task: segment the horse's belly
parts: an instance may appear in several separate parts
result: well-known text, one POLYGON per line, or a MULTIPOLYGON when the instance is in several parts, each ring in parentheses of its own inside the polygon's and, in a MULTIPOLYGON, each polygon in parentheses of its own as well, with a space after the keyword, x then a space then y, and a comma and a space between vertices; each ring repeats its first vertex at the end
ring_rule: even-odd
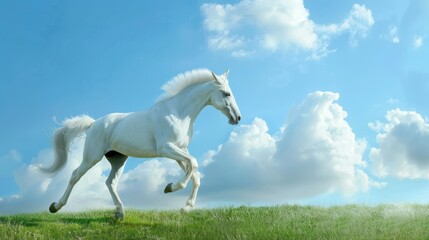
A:
POLYGON ((142 158, 148 158, 157 157, 157 153, 154 144, 146 141, 138 141, 134 142, 128 141, 114 141, 111 146, 112 150, 114 150, 128 156, 142 158))
POLYGON ((128 131, 123 131, 111 139, 112 140, 111 144, 112 150, 115 150, 125 155, 134 157, 145 158, 157 157, 155 141, 150 133, 141 129, 136 128, 131 131, 128 128, 128 131))
POLYGON ((121 120, 114 129, 110 137, 110 145, 111 149, 121 153, 125 155, 133 157, 146 158, 157 157, 155 142, 154 140, 150 123, 147 118, 146 114, 142 113, 134 113, 130 114, 121 120))

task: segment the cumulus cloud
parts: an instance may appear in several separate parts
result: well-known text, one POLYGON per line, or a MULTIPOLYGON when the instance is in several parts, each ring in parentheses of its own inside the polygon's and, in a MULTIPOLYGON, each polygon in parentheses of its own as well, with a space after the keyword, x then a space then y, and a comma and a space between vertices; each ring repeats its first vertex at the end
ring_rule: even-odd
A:
POLYGON ((209 38, 209 46, 214 49, 225 49, 225 45, 229 48, 239 48, 243 47, 246 41, 258 42, 263 47, 271 50, 275 50, 279 48, 288 48, 292 46, 297 46, 300 48, 310 49, 314 48, 317 43, 317 36, 314 31, 314 23, 308 18, 309 14, 302 1, 291 0, 285 1, 273 0, 268 3, 266 1, 256 0, 249 1, 245 0, 233 5, 229 4, 224 5, 220 4, 203 4, 201 8, 205 18, 204 25, 207 30, 213 33, 209 38), (249 27, 250 34, 245 34, 243 29, 249 27), (252 34, 257 34, 256 38, 248 38, 252 34), (233 44, 218 44, 219 42, 227 42, 233 44), (219 39, 225 39, 221 41, 219 39))
POLYGON ((215 50, 233 50, 245 53, 257 46, 273 51, 281 50, 300 49, 312 52, 313 58, 319 58, 325 56, 333 51, 328 48, 330 37, 346 32, 350 33, 350 42, 353 46, 357 45, 358 39, 365 37, 368 31, 374 23, 371 11, 363 5, 354 4, 348 16, 339 24, 323 25, 318 24, 311 20, 309 11, 306 9, 302 0, 272 0, 268 1, 256 0, 242 0, 235 4, 203 4, 201 7, 204 17, 204 26, 211 34, 208 39, 209 47, 215 50))
POLYGON ((377 142, 380 148, 372 148, 370 152, 370 159, 372 160, 375 173, 380 177, 391 176, 399 178, 420 179, 429 179, 429 123, 419 113, 411 111, 403 111, 399 109, 390 110, 386 115, 386 123, 377 122, 369 124, 369 127, 378 132, 377 137, 377 142))
POLYGON ((372 186, 381 186, 381 184, 371 180, 365 172, 366 162, 362 160, 362 155, 366 147, 366 141, 357 138, 345 119, 347 114, 337 102, 340 94, 329 92, 315 92, 308 95, 305 99, 289 116, 284 126, 278 134, 273 135, 269 134, 267 123, 263 120, 256 117, 251 125, 243 125, 232 132, 227 142, 220 146, 218 150, 210 153, 205 160, 205 177, 203 182, 204 196, 208 196, 212 199, 235 202, 282 201, 289 199, 301 199, 334 192, 339 192, 348 195, 367 190, 372 186))
MULTIPOLYGON (((25 165, 21 165, 15 172, 15 179, 20 189, 19 193, 11 196, 0 198, 0 214, 7 214, 23 212, 29 212, 46 211, 51 203, 58 200, 63 193, 67 185, 72 172, 80 164, 83 148, 83 139, 79 139, 73 144, 69 154, 69 159, 64 169, 58 174, 52 178, 47 178, 40 173, 36 166, 41 163, 49 163, 53 161, 53 154, 52 149, 46 149, 41 151, 35 159, 33 164, 25 165)), ((175 162, 171 160, 159 159, 153 159, 142 163, 134 169, 124 173, 118 185, 118 191, 126 207, 149 208, 177 208, 183 206, 186 200, 185 196, 179 194, 173 195, 165 195, 163 192, 164 186, 168 183, 178 179, 178 176, 181 170, 175 162)), ((67 204, 61 211, 78 211, 92 209, 109 209, 114 207, 109 193, 105 184, 105 181, 110 170, 110 165, 107 161, 103 160, 88 171, 75 186, 67 204)))
MULTIPOLYGON (((42 150, 37 156, 34 164, 27 165, 23 164, 20 168, 15 171, 15 180, 19 186, 20 192, 15 195, 4 198, 0 201, 0 213, 32 212, 46 210, 50 203, 57 200, 65 189, 67 183, 72 171, 78 166, 80 157, 79 152, 81 153, 83 143, 77 142, 70 153, 70 159, 64 170, 59 174, 53 178, 45 178, 38 170, 35 164, 53 160, 53 154, 50 149, 42 150)), ((105 201, 107 194, 95 190, 100 188, 104 180, 101 180, 101 175, 106 166, 98 165, 87 173, 82 179, 82 183, 76 186, 74 197, 70 198, 70 206, 77 210, 92 208, 99 206, 105 206, 109 202, 105 201)))
POLYGON ((123 174, 119 182, 118 191, 124 203, 125 207, 130 207, 144 209, 151 209, 155 208, 164 209, 176 209, 182 207, 184 207, 188 196, 186 195, 189 191, 185 190, 170 194, 163 194, 164 187, 169 183, 178 181, 184 174, 175 161, 168 159, 152 159, 150 160, 146 160, 135 168, 123 174))

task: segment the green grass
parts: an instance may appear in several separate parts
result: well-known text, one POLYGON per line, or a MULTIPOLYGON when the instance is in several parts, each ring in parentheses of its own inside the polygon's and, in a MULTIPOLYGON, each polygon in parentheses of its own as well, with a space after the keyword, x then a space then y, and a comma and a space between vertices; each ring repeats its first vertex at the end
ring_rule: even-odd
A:
POLYGON ((10 216, 0 216, 0 239, 429 239, 429 205, 382 205, 373 207, 358 205, 337 206, 328 208, 309 206, 286 205, 274 207, 245 207, 195 210, 188 213, 182 213, 178 211, 150 211, 128 210, 125 221, 114 221, 112 211, 93 211, 78 213, 63 213, 51 214, 47 213, 25 214, 10 216))

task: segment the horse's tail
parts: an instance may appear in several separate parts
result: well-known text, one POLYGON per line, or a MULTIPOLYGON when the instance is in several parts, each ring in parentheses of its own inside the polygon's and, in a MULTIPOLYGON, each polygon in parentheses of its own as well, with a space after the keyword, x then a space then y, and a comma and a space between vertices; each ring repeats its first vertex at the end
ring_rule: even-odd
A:
POLYGON ((67 161, 68 154, 69 148, 73 139, 78 137, 82 135, 85 130, 92 126, 94 121, 91 117, 84 115, 83 115, 64 120, 61 128, 55 130, 53 137, 54 163, 50 166, 39 166, 39 168, 44 174, 54 175, 64 167, 67 161))

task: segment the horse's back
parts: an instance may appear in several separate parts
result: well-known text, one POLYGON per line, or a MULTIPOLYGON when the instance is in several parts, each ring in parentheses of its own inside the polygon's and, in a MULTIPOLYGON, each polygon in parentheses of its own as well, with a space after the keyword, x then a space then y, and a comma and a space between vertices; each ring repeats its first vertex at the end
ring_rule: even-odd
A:
POLYGON ((93 124, 91 128, 87 130, 87 135, 92 134, 99 134, 110 135, 114 130, 117 126, 120 121, 127 116, 131 114, 129 113, 112 113, 96 120, 93 124))
POLYGON ((120 121, 125 117, 131 113, 112 113, 105 116, 94 121, 92 125, 86 132, 86 138, 94 138, 100 141, 104 139, 109 139, 120 121))

